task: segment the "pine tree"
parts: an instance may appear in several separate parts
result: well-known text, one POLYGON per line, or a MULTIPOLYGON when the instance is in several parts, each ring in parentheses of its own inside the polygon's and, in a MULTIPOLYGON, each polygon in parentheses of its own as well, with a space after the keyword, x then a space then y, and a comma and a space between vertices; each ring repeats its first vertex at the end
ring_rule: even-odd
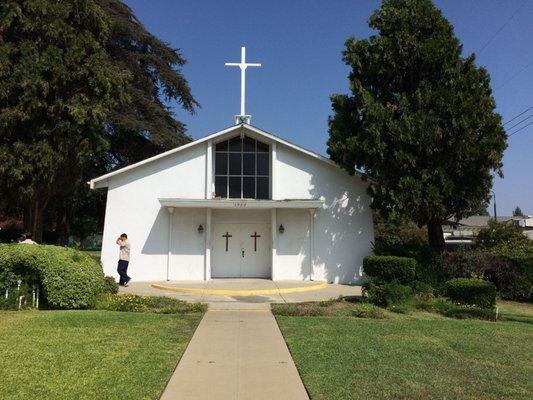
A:
POLYGON ((333 116, 329 120, 328 154, 352 174, 358 168, 368 175, 368 189, 373 201, 373 206, 384 215, 399 215, 413 220, 420 226, 427 225, 429 244, 440 251, 444 248, 442 222, 452 217, 461 218, 470 215, 489 200, 493 172, 501 175, 503 151, 506 147, 506 135, 499 115, 495 113, 495 102, 491 92, 489 75, 484 68, 476 66, 474 54, 462 58, 462 46, 454 34, 452 27, 430 0, 384 0, 381 6, 369 19, 369 26, 377 30, 377 34, 367 39, 348 38, 343 56, 345 63, 352 68, 349 78, 351 95, 332 95, 333 116))
POLYGON ((524 217, 525 215, 522 211, 520 207, 518 206, 514 209, 513 214, 513 216, 518 217, 524 217))

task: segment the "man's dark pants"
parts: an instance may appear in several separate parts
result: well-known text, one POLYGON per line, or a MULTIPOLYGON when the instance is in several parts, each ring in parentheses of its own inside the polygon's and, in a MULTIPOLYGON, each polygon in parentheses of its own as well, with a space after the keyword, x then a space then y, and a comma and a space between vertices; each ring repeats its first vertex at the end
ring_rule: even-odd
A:
POLYGON ((118 262, 118 266, 117 271, 120 276, 119 283, 119 285, 123 285, 128 282, 129 282, 131 278, 127 275, 127 270, 129 262, 130 261, 120 259, 118 262))

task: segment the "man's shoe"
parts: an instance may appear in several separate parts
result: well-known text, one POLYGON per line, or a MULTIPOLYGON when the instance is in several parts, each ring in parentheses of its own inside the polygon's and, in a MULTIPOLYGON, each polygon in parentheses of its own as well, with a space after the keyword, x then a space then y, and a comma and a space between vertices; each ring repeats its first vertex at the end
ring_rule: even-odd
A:
POLYGON ((126 282, 125 281, 124 286, 127 287, 128 287, 131 280, 131 278, 126 282))

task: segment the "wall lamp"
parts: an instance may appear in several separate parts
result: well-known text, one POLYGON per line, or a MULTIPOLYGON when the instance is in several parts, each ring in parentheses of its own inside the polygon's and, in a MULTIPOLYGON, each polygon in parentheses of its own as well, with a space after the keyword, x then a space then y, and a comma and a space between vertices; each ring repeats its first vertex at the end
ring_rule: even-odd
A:
POLYGON ((280 224, 279 228, 278 230, 280 234, 283 234, 285 230, 285 229, 283 225, 284 224, 280 224))
POLYGON ((200 224, 197 229, 197 230, 199 234, 203 234, 204 230, 204 226, 203 228, 202 224, 200 224))

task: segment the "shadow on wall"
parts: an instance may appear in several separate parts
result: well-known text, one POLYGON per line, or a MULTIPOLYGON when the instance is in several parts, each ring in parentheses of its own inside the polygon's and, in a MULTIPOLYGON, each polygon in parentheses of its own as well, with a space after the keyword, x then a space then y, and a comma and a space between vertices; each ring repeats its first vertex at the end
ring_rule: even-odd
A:
POLYGON ((161 207, 158 212, 142 248, 141 254, 167 254, 168 250, 168 238, 169 214, 165 208, 161 207))
MULTIPOLYGON (((317 209, 314 222, 313 260, 314 270, 314 280, 322 267, 324 271, 324 277, 329 282, 360 282, 362 275, 362 264, 363 258, 372 253, 373 229, 372 216, 370 208, 370 199, 366 192, 366 184, 357 176, 352 176, 334 166, 326 166, 300 158, 295 158, 291 163, 293 167, 300 169, 310 174, 310 194, 312 198, 324 200, 324 208, 317 209)), ((309 251, 307 247, 301 266, 302 277, 309 278, 310 266, 309 251)))

